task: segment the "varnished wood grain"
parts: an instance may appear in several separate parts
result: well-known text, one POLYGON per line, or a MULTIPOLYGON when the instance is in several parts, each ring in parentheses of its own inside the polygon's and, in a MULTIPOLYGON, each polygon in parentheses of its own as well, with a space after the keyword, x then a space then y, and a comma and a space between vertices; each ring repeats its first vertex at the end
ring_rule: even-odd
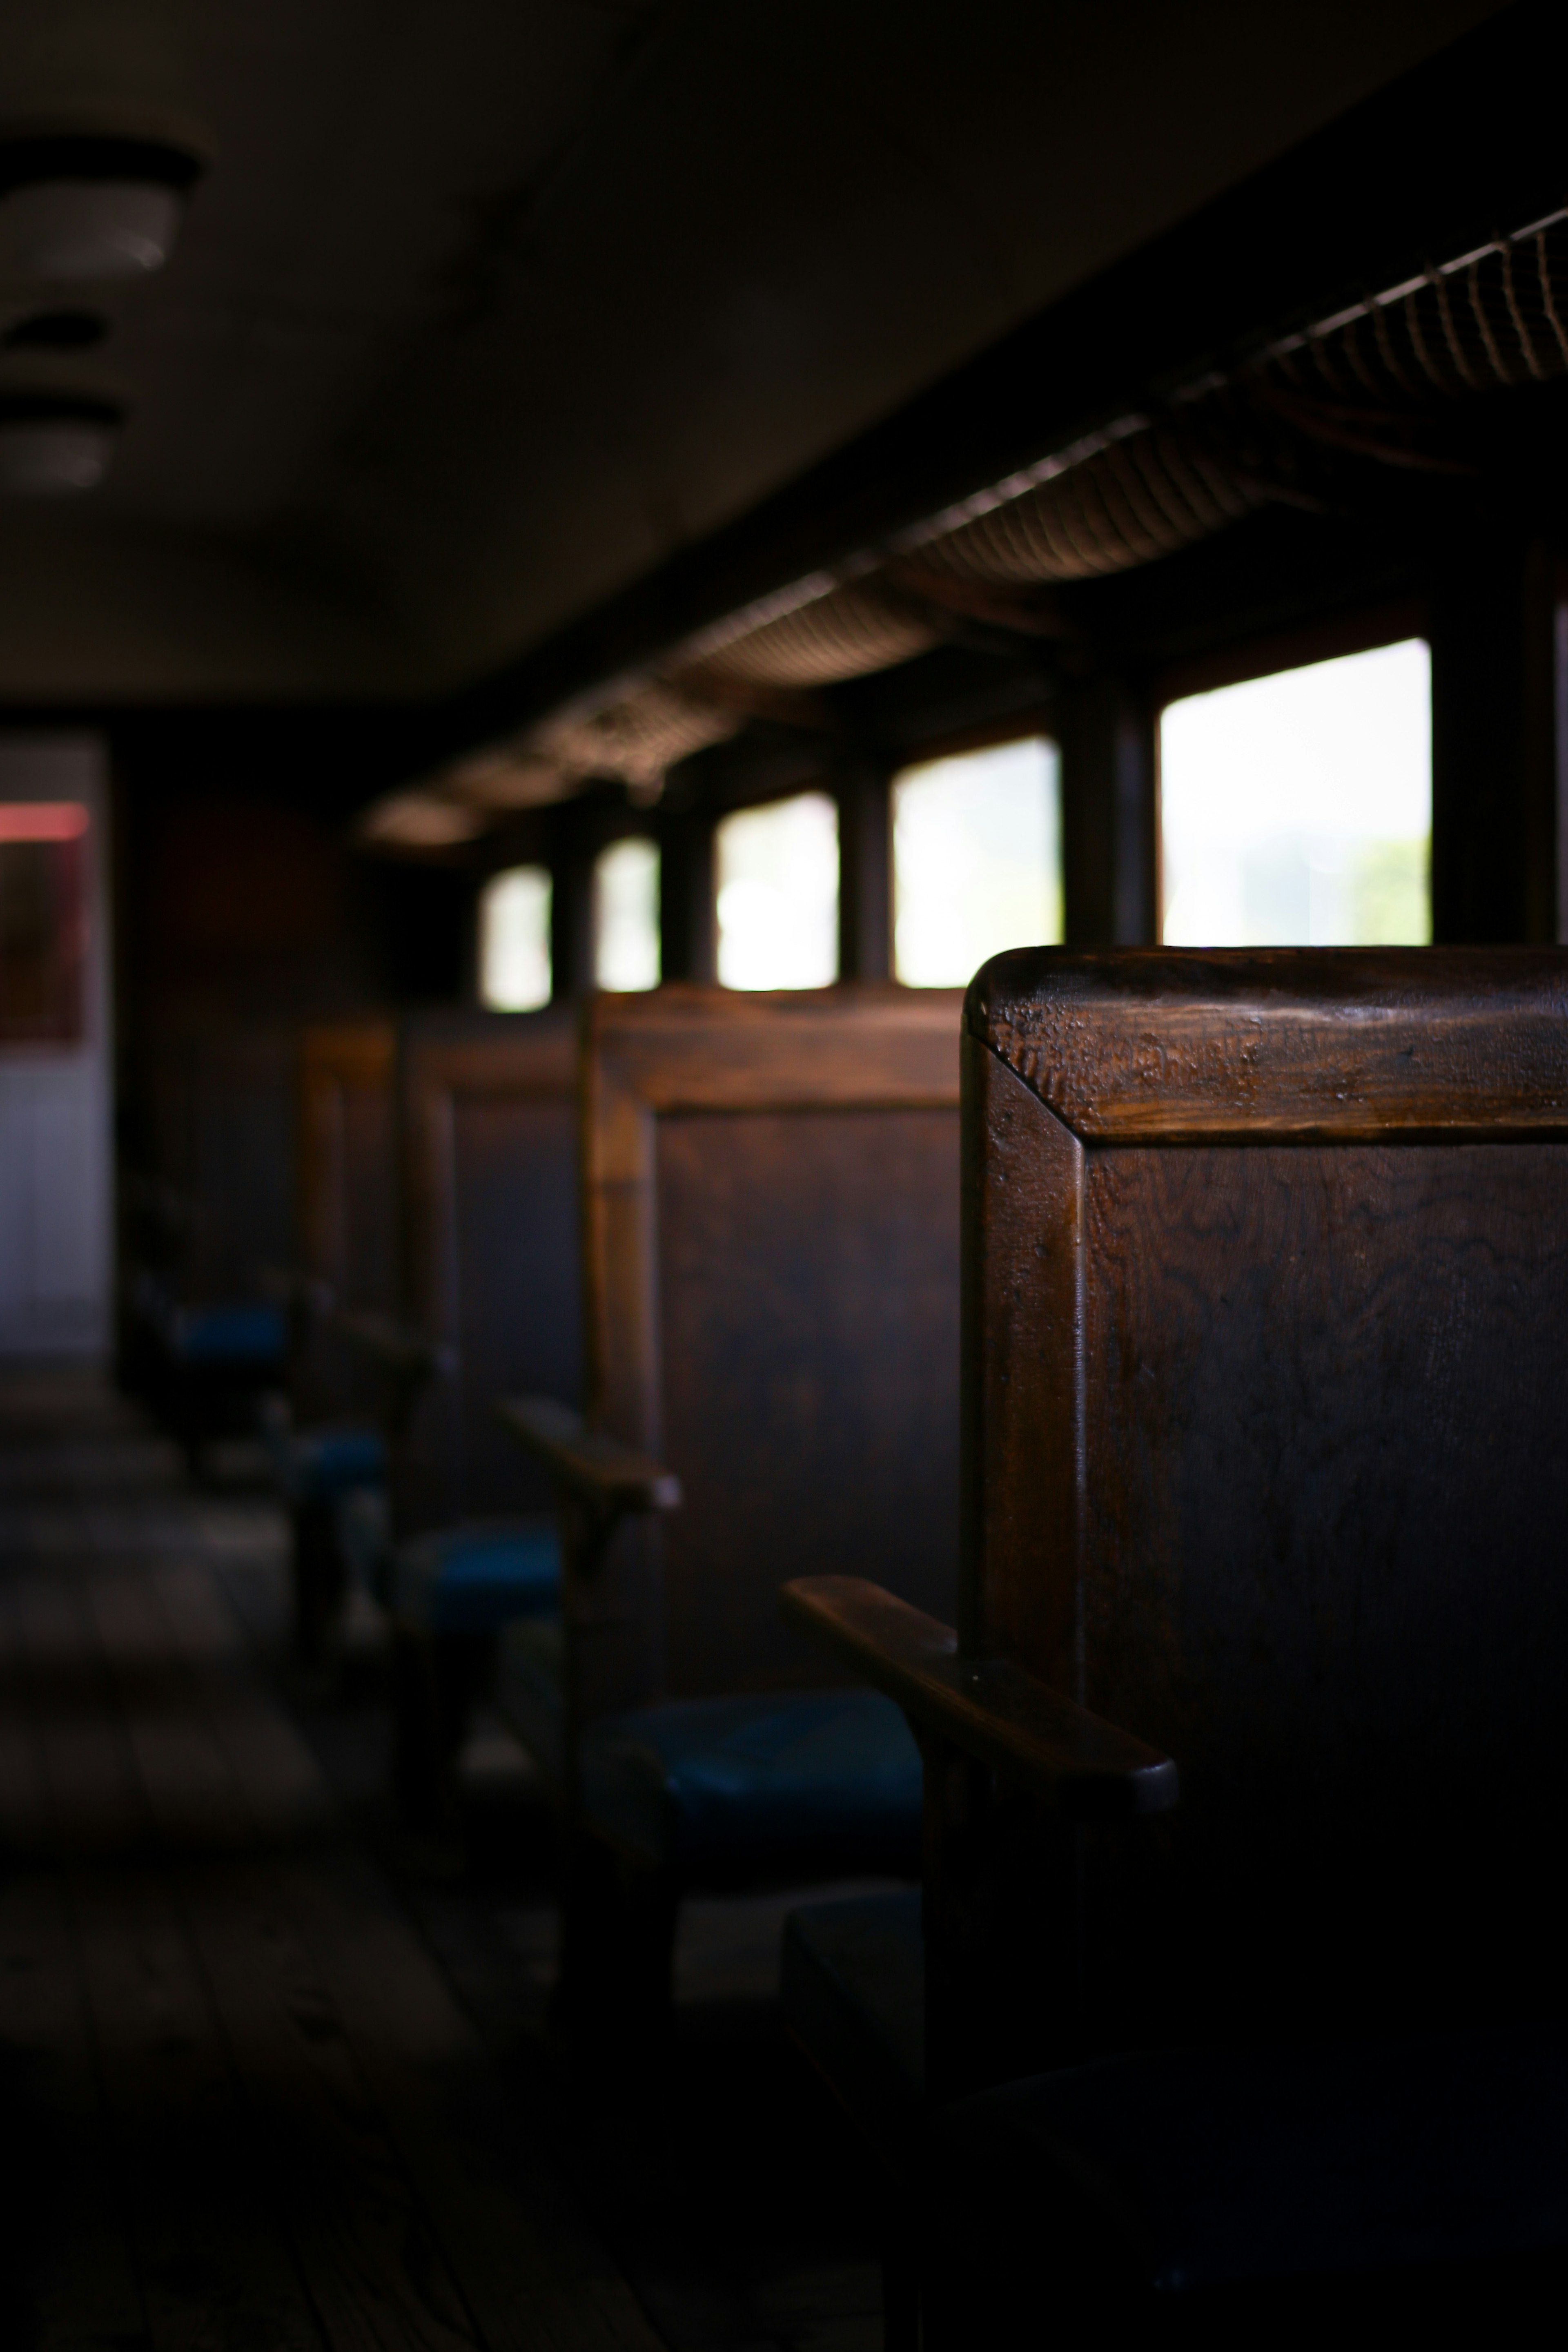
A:
POLYGON ((1568 1134, 1568 1053, 1563 1045, 1568 970, 1553 950, 1124 950, 1093 957, 1063 950, 1019 950, 992 960, 972 983, 967 1012, 967 1031, 1008 1064, 1078 1137, 1097 1141, 1252 1140, 1260 1135, 1337 1140, 1473 1131, 1490 1136, 1568 1134))
MULTIPOLYGON (((298 1199, 300 1271, 322 1285, 338 1308, 382 1314, 394 1312, 399 1299, 396 1243, 397 1182, 394 1125, 395 1027, 388 1019, 308 1026, 299 1046, 298 1199)), ((316 1317, 302 1363, 296 1367, 297 1406, 306 1419, 366 1412, 374 1405, 374 1385, 352 1350, 316 1317)))
POLYGON ((554 1482, 599 1512, 610 1515, 627 1510, 676 1509, 683 1500, 679 1480, 651 1459, 599 1431, 588 1430, 580 1416, 548 1399, 501 1399, 497 1406, 497 1417, 524 1447, 547 1464, 554 1482))
POLYGON ((459 1361, 456 1350, 417 1328, 389 1316, 353 1310, 337 1313, 333 1318, 345 1338, 384 1370, 401 1379, 423 1382, 455 1374, 459 1361))
MULTIPOLYGON (((1176 1760, 1182 1805, 1137 1841, 1092 1836, 1071 1865, 1079 1990, 1063 2011, 1082 2042, 1372 2032, 1539 2012, 1555 2004, 1555 1875, 1542 1836, 1568 1666, 1568 1465, 1556 1427, 1568 1377, 1568 1148, 1553 1075, 1568 1068, 1568 955, 1297 952, 1266 956, 1010 956, 989 965, 970 1001, 966 1336, 966 1636, 980 1655, 1007 1657, 1176 1760)), ((995 2021, 1010 2007, 1013 2063, 1040 2063, 1041 2005, 1002 1946, 1035 1936, 1041 1970, 1062 1927, 1007 1912, 1004 1892, 1058 1869, 1024 1819, 1003 1822, 971 1790, 936 1844, 934 1918, 961 1944, 964 1909, 939 1883, 993 1890, 992 1954, 968 1946, 931 1981, 983 2032, 946 2042, 949 2076, 1007 2063, 995 2021)))
POLYGON ((1051 1689, 1008 1661, 960 1655, 956 1633, 866 1580, 841 1576, 796 1580, 782 1591, 783 1613, 838 1653, 871 1683, 896 1700, 917 1727, 938 1734, 984 1763, 1006 1772, 1020 1771, 1067 1816, 1085 1820, 1128 1818, 1168 1811, 1176 1801, 1177 1774, 1170 1759, 1051 1689))
POLYGON ((299 1231, 304 1266, 326 1284, 340 1305, 388 1312, 396 1298, 393 1111, 394 1025, 386 1020, 308 1026, 301 1038, 299 1066, 299 1231))
POLYGON ((907 1599, 951 1614, 956 1565, 957 1108, 960 998, 955 993, 869 986, 767 998, 686 987, 596 1001, 584 1045, 584 1248, 592 1418, 617 1438, 653 1455, 681 1479, 684 1507, 663 1523, 657 1547, 631 1528, 596 1577, 591 1657, 581 1660, 582 1707, 821 1681, 822 1660, 779 1624, 777 1591, 792 1574, 870 1568, 907 1599))
POLYGON ((963 1217, 962 1552, 958 1624, 966 1649, 976 1655, 1017 1654, 1053 1687, 1082 1696, 1076 1630, 1080 1534, 1084 1519, 1083 1379, 1083 1146, 997 1055, 968 1034, 964 1040, 963 1217), (1010 1391, 1021 1383, 1035 1402, 1035 1418, 1024 1425, 1008 1410, 1010 1391), (1028 1572, 1015 1579, 1007 1563, 1028 1561, 1028 1572), (1038 1443, 1038 1423, 1050 1428, 1051 1443, 1038 1443))
POLYGON ((428 1015, 405 1024, 399 1045, 399 1150, 403 1171, 405 1302, 411 1319, 453 1349, 456 1378, 431 1398, 417 1427, 408 1503, 416 1516, 439 1517, 549 1509, 549 1491, 544 1474, 498 1431, 491 1407, 499 1394, 537 1393, 578 1407, 582 1399, 578 1188, 578 1057, 575 1017, 559 1006, 535 1014, 428 1015))
POLYGON ((692 1692, 806 1680, 821 1666, 779 1635, 775 1593, 793 1574, 873 1571, 918 1605, 950 1612, 957 1553, 956 1428, 958 1208, 957 1129, 952 1109, 849 1105, 781 1112, 666 1113, 660 1118, 657 1225, 662 1443, 684 1479, 685 1507, 662 1530, 666 1670, 673 1691, 692 1692))

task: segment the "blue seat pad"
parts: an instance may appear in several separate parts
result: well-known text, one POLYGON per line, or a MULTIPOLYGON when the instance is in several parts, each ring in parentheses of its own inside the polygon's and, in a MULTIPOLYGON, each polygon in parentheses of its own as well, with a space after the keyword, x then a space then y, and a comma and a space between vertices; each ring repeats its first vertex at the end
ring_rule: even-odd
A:
POLYGON ((919 1753, 900 1709, 878 1693, 852 1689, 681 1701, 599 1722, 585 1735, 580 1755, 582 1802, 593 1827, 640 1859, 691 1875, 751 1867, 762 1873, 797 1859, 803 1864, 907 1875, 917 1870, 923 1779, 919 1753))
POLYGON ((384 1485, 387 1468, 385 1444, 379 1431, 370 1426, 345 1425, 302 1431, 287 1428, 265 1432, 275 1473, 287 1498, 297 1503, 329 1500, 353 1487, 384 1485))
POLYGON ((1521 2253, 1568 2244, 1568 2031, 1556 2027, 1503 2034, 1240 2052, 1204 2050, 1140 2054, 1025 2080, 949 2108, 934 2127, 933 2213, 965 2263, 1000 2283, 1008 2265, 1026 2264, 1034 2290, 1058 2252, 1041 2246, 1042 2216, 1059 2215, 1063 2233, 1095 2240, 1126 2283, 1176 2292, 1261 2280, 1385 2271, 1521 2253), (1025 2215, 1027 2245, 1009 2244, 1025 2215))
POLYGON ((194 1363, 266 1363, 282 1359, 287 1339, 283 1311, 267 1304, 175 1308, 168 1315, 164 1332, 172 1353, 181 1360, 194 1363))
POLYGON ((412 1538, 397 1545, 382 1568, 381 1598, 395 1620, 425 1633, 494 1633, 514 1621, 556 1612, 560 1599, 560 1547, 557 1523, 552 1517, 537 1519, 462 1523, 412 1538))
POLYGON ((915 2145, 925 2100, 925 1958, 920 1888, 912 1887, 801 1906, 786 1918, 782 1949, 781 1992, 786 2027, 838 2095, 869 2141, 894 2171, 901 2170, 915 2145))

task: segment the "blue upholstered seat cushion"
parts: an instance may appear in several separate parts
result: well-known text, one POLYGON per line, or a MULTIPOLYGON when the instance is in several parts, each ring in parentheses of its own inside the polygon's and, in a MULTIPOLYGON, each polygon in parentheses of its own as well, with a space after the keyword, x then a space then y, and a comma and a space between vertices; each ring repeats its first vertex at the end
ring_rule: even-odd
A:
POLYGON ((263 1429, 274 1473, 286 1497, 293 1504, 331 1500, 353 1487, 383 1486, 386 1476, 386 1448, 381 1433, 372 1427, 349 1425, 301 1431, 264 1422, 263 1429))
POLYGON ((786 1919, 782 1952, 781 1991, 785 2021, 790 2035, 832 2087, 864 2135, 895 2171, 906 2161, 922 2116, 925 2094, 925 1966, 921 1892, 917 1887, 849 1897, 797 1908, 786 1919))
POLYGON ((1197 2050, 1124 2057, 1019 2082, 946 2110, 931 2132, 932 2252, 953 2274, 967 2310, 975 2293, 1037 2307, 1041 2278, 1061 2281, 1088 2254, 1100 2286, 1181 2292, 1332 2273, 1353 2275, 1482 2260, 1568 2244, 1568 2031, 1556 2027, 1506 2034, 1239 2052, 1197 2050))
POLYGON ((173 1307, 163 1319, 164 1337, 172 1354, 181 1361, 194 1364, 266 1364, 282 1360, 287 1343, 286 1319, 281 1309, 267 1304, 173 1307))
POLYGON ((589 1729, 580 1751, 582 1803, 594 1828, 638 1858, 692 1875, 800 1865, 909 1874, 918 1868, 922 1783, 920 1756, 903 1716, 893 1703, 873 1691, 837 1690, 677 1702, 601 1721, 589 1729))
POLYGON ((560 1547, 556 1520, 549 1518, 463 1523, 413 1538, 395 1546, 382 1566, 378 1594, 395 1621, 426 1633, 496 1633, 516 1619, 539 1616, 559 1608, 560 1579, 560 1547))

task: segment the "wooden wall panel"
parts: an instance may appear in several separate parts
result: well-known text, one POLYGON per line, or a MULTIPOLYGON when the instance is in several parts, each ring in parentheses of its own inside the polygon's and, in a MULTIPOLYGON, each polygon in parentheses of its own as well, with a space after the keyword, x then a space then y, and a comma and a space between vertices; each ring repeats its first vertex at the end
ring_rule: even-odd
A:
MULTIPOLYGON (((398 1307, 396 1219, 398 1189, 394 1108, 395 1028, 390 1021, 376 1019, 308 1026, 301 1039, 298 1076, 298 1262, 327 1287, 338 1307, 391 1315, 398 1307)), ((376 1414, 381 1400, 373 1367, 329 1324, 317 1323, 295 1380, 297 1408, 305 1419, 363 1418, 376 1414)))
POLYGON ((294 1169, 297 1145, 296 1062, 298 1032, 271 1024, 225 1028, 172 1025, 144 1042, 140 1065, 147 1171, 170 1186, 193 1211, 181 1286, 192 1299, 256 1297, 260 1265, 287 1262, 295 1242, 294 1169))
POLYGON ((603 1427, 668 1462, 689 1498, 657 1531, 623 1542, 596 1580, 594 1658, 582 1678, 584 1713, 642 1697, 821 1682, 821 1654, 779 1624, 777 1591, 788 1576, 834 1564, 873 1574, 929 1606, 951 1611, 956 1588, 959 995, 867 984, 767 997, 674 985, 645 998, 601 998, 590 1020, 584 1076, 584 1204, 591 1399, 603 1427))
MULTIPOLYGON (((970 993, 971 1051, 990 1062, 967 1140, 988 1222, 971 1236, 965 1411, 979 1423, 988 1477, 968 1486, 964 1626, 981 1651, 1006 1654, 1176 1760, 1183 1790, 1177 1811, 1135 1835, 1085 1835, 1075 1864, 1077 1980, 1092 2032, 1138 2039, 1408 2031, 1555 2002, 1555 1885, 1539 1808, 1555 1758, 1568 1659, 1568 1463, 1557 1430, 1568 1378, 1568 955, 1413 952, 998 959, 970 993), (1065 1236, 1076 1270, 1067 1283, 1051 1236, 1065 1236)), ((1001 1875, 1021 1884, 1042 1866, 1027 1838, 1001 1875)))
POLYGON ((685 1503, 663 1531, 670 1685, 699 1690, 821 1678, 821 1662, 779 1624, 776 1590, 794 1574, 874 1572, 926 1610, 951 1612, 957 1559, 957 1130, 952 1109, 848 1109, 664 1116, 659 1122, 658 1231, 664 1448, 683 1476, 685 1503))
POLYGON ((497 1427, 492 1407, 500 1394, 537 1393, 578 1406, 582 1390, 580 1255, 579 1247, 576 1025, 571 1013, 554 1009, 538 1014, 431 1016, 407 1024, 402 1038, 400 1087, 407 1312, 413 1322, 457 1350, 459 1371, 432 1397, 417 1428, 413 1509, 442 1517, 549 1508, 550 1493, 543 1475, 497 1427))
POLYGON ((394 1028, 386 1021, 308 1027, 302 1041, 300 1076, 299 1214, 302 1259, 305 1268, 329 1286, 340 1306, 391 1313, 397 1302, 396 1212, 396 1155, 393 1105, 394 1028))

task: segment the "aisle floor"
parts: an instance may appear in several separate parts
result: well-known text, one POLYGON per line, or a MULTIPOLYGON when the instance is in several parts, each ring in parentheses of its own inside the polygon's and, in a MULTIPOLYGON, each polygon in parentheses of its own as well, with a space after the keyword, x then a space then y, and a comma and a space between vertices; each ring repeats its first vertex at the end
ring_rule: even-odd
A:
POLYGON ((0 1383, 0 2093, 5 2118, 0 2207, 0 2343, 222 2352, 537 2347, 677 2352, 868 2352, 880 2337, 874 2252, 860 2213, 839 2226, 856 2168, 761 2004, 703 2002, 772 1930, 770 1912, 715 1915, 683 1948, 689 1992, 680 2075, 653 2114, 591 2112, 567 2096, 542 2048, 553 1919, 525 1776, 476 1756, 476 1814, 505 1865, 453 1885, 390 1874, 375 1847, 385 1709, 371 1672, 360 1703, 289 1708, 265 1648, 282 1589, 282 1521, 265 1500, 190 1492, 172 1450, 110 1393, 65 1377, 0 1383), (827 2124, 828 2145, 795 2212, 766 2178, 780 2137, 827 2124), (726 2197, 699 2178, 712 2135, 750 2129, 758 2145, 718 2151, 726 2197))

